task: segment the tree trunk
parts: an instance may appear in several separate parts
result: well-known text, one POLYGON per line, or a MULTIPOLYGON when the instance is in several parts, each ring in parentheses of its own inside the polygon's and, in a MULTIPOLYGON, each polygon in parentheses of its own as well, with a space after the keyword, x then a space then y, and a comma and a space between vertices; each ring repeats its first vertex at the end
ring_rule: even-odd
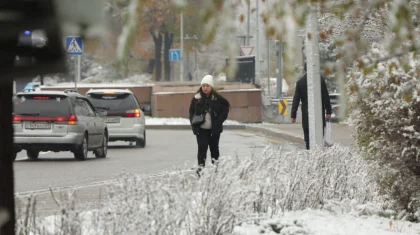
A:
POLYGON ((6 224, 0 228, 0 235, 10 235, 15 234, 15 212, 14 189, 14 178, 13 165, 15 153, 13 146, 13 135, 12 116, 13 108, 11 99, 13 94, 13 82, 11 79, 8 81, 0 81, 0 86, 0 156, 0 210, 4 210, 8 213, 9 219, 6 224))
POLYGON ((153 31, 154 30, 150 30, 150 32, 153 38, 155 46, 155 75, 156 81, 160 81, 162 77, 162 64, 161 59, 162 41, 163 39, 161 34, 159 32, 157 36, 153 31))
POLYGON ((165 33, 164 48, 164 59, 165 79, 166 81, 170 81, 171 75, 171 65, 169 59, 169 51, 171 47, 173 40, 173 33, 170 33, 166 31, 165 33))
POLYGON ((149 62, 147 70, 147 73, 152 74, 153 74, 153 72, 155 65, 155 61, 154 59, 150 59, 149 62))

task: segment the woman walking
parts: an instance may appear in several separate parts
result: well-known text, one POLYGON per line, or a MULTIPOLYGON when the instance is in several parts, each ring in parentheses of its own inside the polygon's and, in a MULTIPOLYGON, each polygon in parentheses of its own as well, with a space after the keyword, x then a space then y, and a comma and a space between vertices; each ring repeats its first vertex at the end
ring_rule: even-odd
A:
POLYGON ((189 110, 189 117, 193 132, 196 135, 198 147, 198 152, 197 157, 198 163, 197 174, 201 175, 200 172, 205 166, 207 151, 210 147, 211 159, 213 164, 217 164, 219 157, 219 145, 220 135, 223 131, 223 122, 227 119, 230 107, 229 102, 221 95, 214 90, 214 83, 212 75, 207 75, 202 79, 200 88, 193 98, 189 110))

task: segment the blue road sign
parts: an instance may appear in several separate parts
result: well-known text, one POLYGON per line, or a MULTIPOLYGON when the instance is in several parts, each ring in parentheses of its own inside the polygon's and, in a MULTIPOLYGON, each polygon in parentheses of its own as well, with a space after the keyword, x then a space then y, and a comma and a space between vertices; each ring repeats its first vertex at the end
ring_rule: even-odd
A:
POLYGON ((169 50, 169 60, 172 61, 177 61, 181 60, 181 53, 180 49, 173 49, 169 50))
POLYGON ((67 37, 66 38, 66 50, 69 55, 82 55, 83 53, 83 42, 81 37, 77 36, 69 36, 67 37))

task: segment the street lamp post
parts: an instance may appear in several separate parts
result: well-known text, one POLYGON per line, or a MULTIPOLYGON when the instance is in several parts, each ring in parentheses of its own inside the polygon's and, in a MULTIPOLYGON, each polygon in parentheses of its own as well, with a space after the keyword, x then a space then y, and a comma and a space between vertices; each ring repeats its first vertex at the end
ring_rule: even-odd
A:
MULTIPOLYGON (((187 53, 186 51, 187 59, 187 74, 188 80, 187 78, 188 82, 190 77, 189 62, 189 46, 188 41, 187 42, 186 48, 187 50, 186 49, 187 53)), ((189 37, 187 33, 184 38, 184 40, 188 40, 188 39, 186 38, 190 38, 189 37)))
POLYGON ((276 52, 277 62, 277 70, 276 68, 277 74, 277 97, 275 98, 279 99, 282 98, 282 45, 281 41, 277 41, 279 40, 275 41, 274 50, 276 52))
POLYGON ((183 37, 183 12, 181 12, 180 23, 181 24, 180 31, 181 38, 180 39, 181 46, 180 55, 180 81, 183 82, 184 80, 184 75, 183 58, 184 54, 183 37))
POLYGON ((310 137, 309 143, 312 150, 316 146, 321 149, 324 149, 323 132, 322 102, 321 95, 321 89, 320 66, 319 55, 318 30, 317 5, 312 2, 306 21, 306 37, 305 44, 307 68, 307 78, 308 100, 309 131, 310 137))

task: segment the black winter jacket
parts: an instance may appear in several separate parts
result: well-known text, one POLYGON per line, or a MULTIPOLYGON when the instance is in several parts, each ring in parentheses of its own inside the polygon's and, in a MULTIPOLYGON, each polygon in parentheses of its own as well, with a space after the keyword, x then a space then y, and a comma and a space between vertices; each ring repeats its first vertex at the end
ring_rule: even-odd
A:
MULTIPOLYGON (((217 96, 212 94, 208 97, 202 97, 199 91, 192 99, 189 110, 189 118, 191 124, 194 114, 198 115, 203 114, 205 115, 205 111, 206 101, 209 106, 210 110, 211 122, 212 126, 211 130, 212 134, 219 134, 223 132, 223 122, 227 119, 229 112, 229 105, 228 101, 223 98, 217 96)), ((200 125, 191 125, 194 134, 196 135, 199 133, 200 125)))
MULTIPOLYGON (((296 84, 296 88, 295 93, 293 99, 291 114, 291 118, 296 118, 297 114, 298 107, 300 102, 302 102, 302 108, 301 106, 302 116, 302 124, 303 128, 309 128, 308 102, 307 83, 307 76, 306 74, 298 80, 296 84)), ((321 76, 321 86, 322 108, 323 124, 325 127, 325 113, 331 115, 332 109, 329 96, 328 90, 326 85, 325 78, 321 76)))

